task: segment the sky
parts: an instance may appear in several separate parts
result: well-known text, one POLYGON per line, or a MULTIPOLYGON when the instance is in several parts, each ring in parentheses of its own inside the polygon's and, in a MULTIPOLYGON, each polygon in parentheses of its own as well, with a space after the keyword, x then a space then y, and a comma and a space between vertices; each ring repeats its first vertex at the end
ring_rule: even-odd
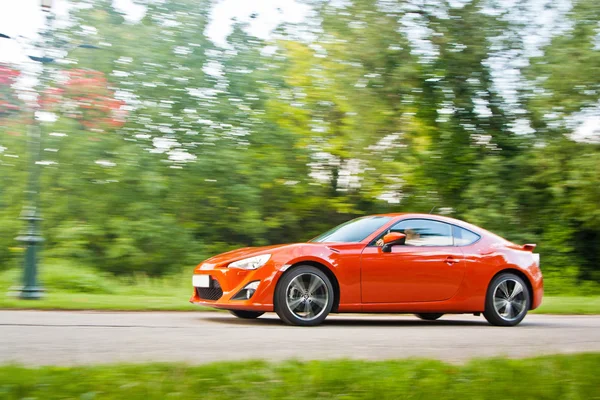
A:
MULTIPOLYGON (((283 22, 300 23, 310 14, 309 7, 294 0, 220 0, 211 11, 212 19, 206 30, 206 34, 216 45, 227 47, 226 38, 232 30, 232 19, 249 24, 249 33, 263 39, 268 39, 272 31, 283 22), (257 14, 257 18, 249 18, 253 14, 257 14)), ((488 10, 492 13, 506 11, 506 18, 515 19, 525 19, 529 24, 529 31, 523 33, 526 40, 526 51, 530 56, 537 55, 544 44, 548 43, 552 35, 564 33, 570 28, 565 16, 571 6, 571 0, 531 0, 525 8, 516 7, 520 0, 503 0, 502 7, 488 10)), ((25 38, 33 38, 44 23, 44 14, 41 9, 39 0, 0 0, 0 32, 20 40, 0 40, 0 62, 29 65, 26 55, 33 51, 27 47, 25 38)), ((518 113, 518 101, 516 97, 516 89, 521 85, 519 67, 523 59, 511 55, 499 54, 497 58, 492 57, 489 61, 496 86, 503 95, 509 108, 514 104, 514 111, 518 113)), ((576 116, 572 123, 576 138, 584 139, 590 136, 593 141, 600 140, 600 103, 596 109, 588 110, 576 116)), ((421 36, 427 33, 419 22, 404 18, 400 22, 411 41, 420 44, 415 47, 416 52, 422 52, 424 57, 435 55, 435 49, 427 47, 427 42, 421 36)), ((114 7, 124 13, 126 19, 131 23, 135 23, 144 17, 145 7, 137 4, 132 0, 113 0, 114 7)), ((52 10, 56 17, 58 23, 68 24, 68 13, 72 4, 66 0, 54 0, 52 10)), ((527 133, 531 131, 528 120, 519 120, 513 129, 518 133, 527 133)), ((455 0, 452 6, 460 7, 469 0, 455 0)), ((600 27, 598 29, 598 47, 600 47, 600 27)), ((340 4, 345 1, 335 0, 340 4)), ((485 103, 479 108, 484 109, 485 103)))
MULTIPOLYGON (((20 77, 16 86, 22 90, 20 97, 25 99, 34 96, 28 89, 36 85, 40 66, 29 60, 28 55, 41 55, 28 45, 44 25, 47 14, 41 10, 40 0, 0 0, 0 32, 17 40, 0 39, 0 63, 17 64, 24 73, 20 77)), ((307 6, 292 0, 262 0, 258 1, 238 0, 221 0, 214 5, 211 11, 212 18, 206 30, 207 35, 217 46, 228 47, 226 39, 231 32, 233 19, 239 22, 247 22, 249 33, 263 39, 268 39, 272 31, 280 24, 285 22, 294 23, 302 22, 310 10, 307 6), (253 14, 258 15, 254 18, 249 18, 253 14)), ((132 0, 113 0, 113 6, 122 13, 129 23, 138 23, 145 16, 145 7, 136 3, 132 0)), ((68 26, 70 9, 75 6, 67 0, 53 0, 52 9, 55 19, 55 24, 68 26)))
MULTIPOLYGON (((215 5, 212 11, 212 19, 206 31, 209 38, 216 44, 223 47, 227 47, 226 38, 232 31, 232 17, 241 22, 248 22, 250 34, 267 40, 272 32, 281 22, 300 23, 309 11, 308 6, 299 3, 294 0, 263 0, 259 1, 237 0, 222 0, 215 5), (249 17, 254 13, 258 15, 255 19, 249 17)), ((44 23, 44 14, 41 9, 39 0, 0 0, 0 33, 15 37, 22 36, 26 38, 33 38, 44 23)), ((19 63, 27 60, 23 44, 10 40, 0 40, 0 62, 19 63)), ((144 6, 136 4, 131 0, 113 0, 113 6, 118 10, 124 13, 127 20, 132 23, 139 21, 144 16, 145 10, 144 6)), ((68 11, 72 6, 67 0, 54 0, 52 10, 57 20, 67 24, 68 11)))

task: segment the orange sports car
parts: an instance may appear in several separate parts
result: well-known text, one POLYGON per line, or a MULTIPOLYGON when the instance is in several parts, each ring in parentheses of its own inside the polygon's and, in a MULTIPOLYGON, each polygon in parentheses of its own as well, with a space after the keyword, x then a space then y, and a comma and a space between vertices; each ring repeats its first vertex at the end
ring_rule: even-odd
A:
POLYGON ((437 215, 406 213, 367 216, 351 220, 305 243, 243 248, 212 257, 195 268, 192 281, 194 289, 192 303, 228 310, 240 318, 253 319, 273 310, 288 324, 306 326, 318 325, 331 313, 414 313, 423 320, 436 320, 444 314, 461 313, 483 314, 492 325, 513 326, 522 321, 528 311, 540 306, 543 294, 543 280, 539 265, 539 254, 533 253, 535 244, 517 245, 481 228, 462 221, 437 215))

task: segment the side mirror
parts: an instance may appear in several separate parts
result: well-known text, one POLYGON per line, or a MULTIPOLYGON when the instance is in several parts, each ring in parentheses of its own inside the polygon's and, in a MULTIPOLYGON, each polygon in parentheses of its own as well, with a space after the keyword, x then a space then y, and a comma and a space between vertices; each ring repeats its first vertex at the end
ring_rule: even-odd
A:
POLYGON ((396 232, 393 232, 386 234, 383 238, 384 245, 382 247, 382 252, 391 252, 391 250, 392 246, 397 245, 402 245, 404 244, 406 239, 406 235, 402 233, 396 232))

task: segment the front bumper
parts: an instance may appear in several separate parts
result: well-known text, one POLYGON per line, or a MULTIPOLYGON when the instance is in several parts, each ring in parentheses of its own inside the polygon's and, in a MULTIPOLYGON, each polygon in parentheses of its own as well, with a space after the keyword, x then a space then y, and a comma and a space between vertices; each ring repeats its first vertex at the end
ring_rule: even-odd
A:
POLYGON ((196 275, 204 274, 210 276, 210 288, 194 288, 190 303, 223 309, 258 311, 268 312, 274 310, 273 305, 273 298, 274 290, 277 279, 281 272, 274 268, 271 262, 269 262, 256 270, 244 270, 232 268, 223 268, 217 267, 205 270, 200 269, 196 269, 194 273, 196 275), (245 286, 254 281, 260 281, 260 283, 250 299, 238 300, 233 299, 245 286))

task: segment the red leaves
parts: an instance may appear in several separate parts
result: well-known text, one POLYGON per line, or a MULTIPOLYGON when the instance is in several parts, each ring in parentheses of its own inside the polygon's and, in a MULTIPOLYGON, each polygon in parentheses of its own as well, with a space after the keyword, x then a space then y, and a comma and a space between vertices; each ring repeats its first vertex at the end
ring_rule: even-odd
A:
POLYGON ((49 110, 53 108, 53 105, 59 104, 62 99, 64 93, 64 89, 60 88, 47 88, 44 92, 40 97, 40 105, 42 109, 49 110))
POLYGON ((52 88, 46 91, 42 99, 43 108, 57 106, 63 109, 66 115, 77 120, 85 127, 89 129, 98 129, 102 130, 118 128, 125 123, 126 112, 123 107, 126 103, 114 98, 114 92, 109 88, 108 83, 103 73, 98 71, 78 69, 65 71, 66 77, 65 83, 59 88, 52 88))
POLYGON ((6 85, 11 86, 9 85, 15 84, 14 83, 20 74, 20 71, 17 70, 4 65, 0 65, 0 85, 6 85))
POLYGON ((16 81, 21 72, 5 65, 0 65, 0 117, 19 111, 19 101, 14 92, 12 86, 16 81))
MULTIPOLYGON (((124 107, 124 102, 114 98, 114 91, 110 89, 109 84, 103 73, 98 71, 79 69, 64 71, 65 77, 64 82, 60 86, 47 88, 39 97, 39 107, 44 110, 59 112, 68 117, 76 119, 83 126, 89 129, 95 129, 103 131, 120 127, 125 123, 127 113, 124 107)), ((13 90, 12 86, 20 75, 20 71, 0 64, 0 117, 20 110, 20 103, 13 90)))

